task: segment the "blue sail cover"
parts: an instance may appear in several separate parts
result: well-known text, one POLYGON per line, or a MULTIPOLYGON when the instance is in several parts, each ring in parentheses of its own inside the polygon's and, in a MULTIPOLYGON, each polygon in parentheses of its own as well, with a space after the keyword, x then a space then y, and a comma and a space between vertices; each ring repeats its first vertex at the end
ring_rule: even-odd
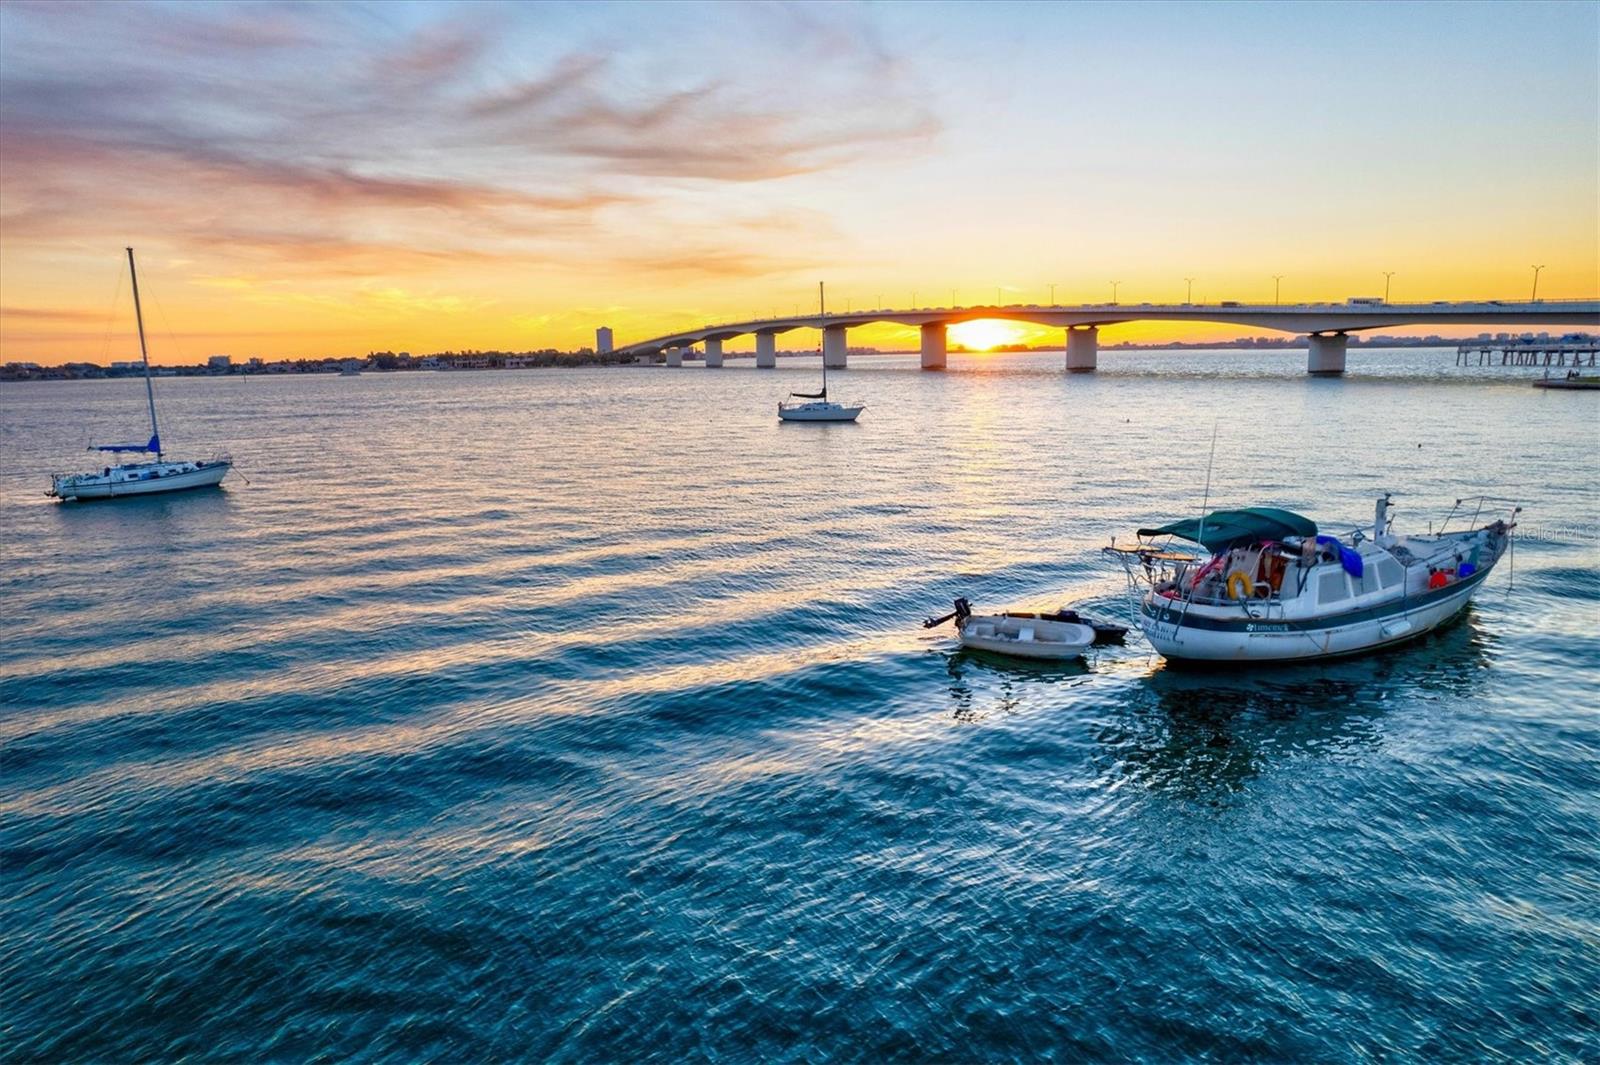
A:
POLYGON ((161 453, 161 447, 158 435, 153 435, 146 444, 99 445, 92 448, 94 450, 110 452, 140 452, 161 453))
POLYGON ((1332 536, 1318 535, 1316 539, 1318 544, 1331 547, 1336 549, 1342 568, 1350 575, 1358 579, 1362 578, 1364 569, 1363 560, 1357 552, 1347 547, 1332 536))

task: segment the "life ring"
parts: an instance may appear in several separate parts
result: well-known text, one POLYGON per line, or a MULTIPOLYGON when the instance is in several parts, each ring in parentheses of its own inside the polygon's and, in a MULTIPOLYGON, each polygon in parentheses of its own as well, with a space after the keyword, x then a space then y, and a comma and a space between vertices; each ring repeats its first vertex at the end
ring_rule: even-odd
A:
POLYGON ((1248 574, 1241 570, 1236 570, 1227 578, 1226 587, 1230 598, 1237 599, 1248 599, 1254 594, 1254 582, 1248 574))

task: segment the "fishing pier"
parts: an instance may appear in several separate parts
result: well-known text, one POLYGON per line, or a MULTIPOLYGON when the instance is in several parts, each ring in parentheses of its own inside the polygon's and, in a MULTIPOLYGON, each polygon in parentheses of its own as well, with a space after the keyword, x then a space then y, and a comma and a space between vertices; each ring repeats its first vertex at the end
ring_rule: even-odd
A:
POLYGON ((1458 345, 1455 366, 1549 367, 1596 367, 1600 348, 1600 339, 1546 341, 1516 338, 1492 341, 1477 340, 1458 345))

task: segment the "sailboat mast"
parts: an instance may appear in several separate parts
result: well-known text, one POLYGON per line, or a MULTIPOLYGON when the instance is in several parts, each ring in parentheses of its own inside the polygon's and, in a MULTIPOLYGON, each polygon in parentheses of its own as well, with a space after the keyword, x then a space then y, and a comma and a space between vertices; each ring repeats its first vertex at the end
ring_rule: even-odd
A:
POLYGON ((819 313, 824 320, 823 327, 822 354, 822 397, 826 402, 827 394, 826 378, 827 374, 826 325, 825 295, 824 282, 819 281, 819 313))
POLYGON ((152 441, 156 444, 158 461, 162 458, 153 394, 153 389, 139 294, 133 248, 126 247, 132 282, 132 287, 145 381, 152 434, 152 441))

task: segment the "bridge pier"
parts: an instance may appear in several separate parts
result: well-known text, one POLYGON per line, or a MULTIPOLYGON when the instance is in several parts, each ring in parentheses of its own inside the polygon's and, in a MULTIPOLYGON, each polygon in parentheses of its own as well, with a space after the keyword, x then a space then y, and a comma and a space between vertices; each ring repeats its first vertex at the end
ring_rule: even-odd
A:
POLYGON ((942 370, 946 368, 947 354, 947 327, 944 322, 922 324, 920 328, 921 336, 921 369, 926 370, 942 370))
POLYGON ((1343 374, 1346 368, 1347 334, 1340 333, 1313 333, 1308 336, 1308 353, 1307 372, 1312 375, 1325 376, 1334 376, 1343 374))
POLYGON ((757 368, 771 369, 776 367, 775 333, 756 333, 756 364, 757 368))
POLYGON ((680 347, 668 348, 666 352, 666 365, 669 367, 681 367, 683 363, 683 349, 680 347))
POLYGON ((1097 369, 1098 327, 1097 326, 1069 327, 1066 332, 1065 370, 1070 373, 1084 373, 1093 372, 1097 369))
POLYGON ((714 338, 707 338, 704 342, 704 360, 706 368, 719 368, 723 366, 723 340, 714 338))
POLYGON ((843 369, 847 367, 847 328, 843 325, 829 325, 823 329, 823 364, 830 369, 843 369))

